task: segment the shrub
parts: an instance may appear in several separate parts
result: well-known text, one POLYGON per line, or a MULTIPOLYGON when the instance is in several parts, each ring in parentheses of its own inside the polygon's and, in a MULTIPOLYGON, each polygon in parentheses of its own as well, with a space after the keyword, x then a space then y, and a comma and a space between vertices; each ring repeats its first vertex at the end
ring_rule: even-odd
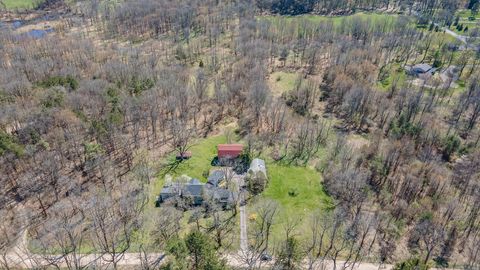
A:
POLYGON ((295 188, 291 188, 290 190, 289 188, 288 195, 291 197, 295 197, 299 195, 299 193, 297 189, 295 188))
POLYGON ((59 107, 63 105, 64 98, 64 94, 62 89, 59 89, 57 88, 52 90, 48 90, 46 91, 50 91, 47 95, 42 101, 42 105, 46 108, 48 108, 59 107))
POLYGON ((22 155, 24 150, 22 145, 18 144, 16 138, 8 134, 1 132, 0 133, 0 156, 8 152, 12 152, 13 153, 17 156, 21 156, 22 155))
POLYGON ((428 265, 427 265, 422 262, 417 258, 414 258, 398 263, 394 265, 393 270, 427 270, 429 269, 428 265))
POLYGON ((40 86, 45 88, 49 88, 55 86, 62 86, 71 90, 76 90, 78 87, 78 82, 73 76, 69 75, 65 76, 67 77, 57 76, 53 76, 46 79, 40 82, 39 83, 40 86))
POLYGON ((204 169, 206 170, 203 170, 202 175, 204 178, 208 178, 209 174, 209 170, 208 169, 204 169))
POLYGON ((457 137, 459 136, 451 135, 444 140, 442 152, 443 156, 443 159, 446 161, 450 161, 452 155, 460 149, 461 143, 460 139, 457 137))

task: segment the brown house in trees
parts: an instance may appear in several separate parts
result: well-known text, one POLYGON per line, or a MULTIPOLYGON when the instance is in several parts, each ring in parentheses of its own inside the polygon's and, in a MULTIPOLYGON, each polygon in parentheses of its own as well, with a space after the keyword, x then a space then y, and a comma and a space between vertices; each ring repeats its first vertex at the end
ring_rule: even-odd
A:
POLYGON ((219 144, 218 147, 218 158, 236 158, 242 153, 243 149, 243 145, 241 144, 219 144))

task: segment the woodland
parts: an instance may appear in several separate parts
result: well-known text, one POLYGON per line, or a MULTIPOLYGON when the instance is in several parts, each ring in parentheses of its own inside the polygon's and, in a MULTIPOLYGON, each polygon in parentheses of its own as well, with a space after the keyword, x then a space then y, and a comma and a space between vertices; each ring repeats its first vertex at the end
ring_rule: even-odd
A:
POLYGON ((51 0, 16 9, 0 0, 0 269, 352 269, 364 261, 398 270, 440 268, 480 269, 480 53, 476 17, 479 0, 222 0, 89 0, 51 0), (172 206, 155 207, 155 200, 166 174, 203 176, 218 142, 242 142, 246 156, 266 159, 270 181, 260 190, 248 190, 248 251, 239 251, 239 209, 223 210, 208 204, 187 212, 172 206), (426 62, 436 70, 433 76, 418 77, 407 74, 406 67, 426 62), (468 20, 458 14, 469 11, 473 20, 459 38, 445 32, 468 20), (176 154, 192 151, 192 161, 174 160, 176 154), (53 29, 40 37, 28 35, 32 29, 48 29, 53 29), (126 256, 134 257, 140 263, 124 268, 126 256))

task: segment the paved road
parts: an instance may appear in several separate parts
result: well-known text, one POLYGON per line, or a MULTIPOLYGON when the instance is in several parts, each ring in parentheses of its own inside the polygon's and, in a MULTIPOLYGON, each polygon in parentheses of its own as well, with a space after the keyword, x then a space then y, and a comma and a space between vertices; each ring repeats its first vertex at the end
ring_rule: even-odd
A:
POLYGON ((240 209, 240 249, 243 251, 247 251, 248 247, 247 229, 246 212, 246 206, 241 206, 240 209))

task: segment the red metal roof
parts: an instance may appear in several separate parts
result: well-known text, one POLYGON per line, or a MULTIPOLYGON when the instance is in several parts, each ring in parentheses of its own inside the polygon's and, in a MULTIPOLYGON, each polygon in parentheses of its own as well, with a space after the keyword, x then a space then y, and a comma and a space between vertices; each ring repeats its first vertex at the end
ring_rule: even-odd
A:
POLYGON ((241 144, 219 144, 218 146, 218 150, 233 150, 242 151, 243 149, 243 145, 241 144))
POLYGON ((219 145, 218 146, 218 157, 220 158, 227 157, 231 158, 235 158, 239 156, 243 150, 243 145, 241 144, 221 144, 219 145))

